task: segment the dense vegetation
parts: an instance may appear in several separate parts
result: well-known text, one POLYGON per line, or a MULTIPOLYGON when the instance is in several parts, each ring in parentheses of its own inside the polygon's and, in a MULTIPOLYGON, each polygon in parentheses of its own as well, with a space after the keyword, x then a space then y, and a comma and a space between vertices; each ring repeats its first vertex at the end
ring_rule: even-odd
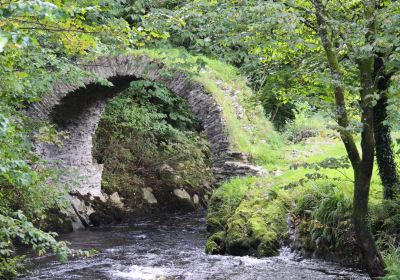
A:
MULTIPOLYGON (((160 55, 150 50, 146 53, 192 73, 207 65, 219 71, 199 72, 192 79, 201 80, 223 105, 224 92, 210 81, 223 79, 228 87, 244 89, 245 93, 239 101, 243 107, 257 114, 238 120, 231 111, 232 104, 225 104, 223 114, 230 132, 233 147, 252 156, 254 162, 269 171, 265 178, 238 178, 224 184, 215 191, 209 202, 208 225, 210 237, 206 247, 209 252, 268 256, 277 254, 282 241, 289 242, 288 232, 294 231, 297 238, 295 247, 321 256, 341 261, 350 258, 350 250, 359 252, 352 261, 364 264, 371 276, 382 276, 386 270, 388 279, 399 279, 400 186, 398 172, 399 89, 400 5, 398 1, 377 0, 357 1, 288 0, 274 1, 239 0, 235 1, 121 0, 49 1, 7 0, 0 4, 0 279, 15 276, 20 268, 21 257, 15 254, 15 245, 25 244, 33 248, 39 255, 52 250, 63 259, 72 254, 81 254, 56 241, 55 234, 45 232, 47 213, 55 208, 64 211, 69 205, 64 199, 69 187, 56 183, 63 170, 50 169, 33 153, 32 140, 58 144, 64 135, 48 123, 34 122, 24 116, 23 109, 50 92, 53 83, 60 79, 78 82, 91 75, 79 67, 100 56, 129 53, 142 48, 181 48, 176 57, 169 50, 160 55), (247 91, 245 83, 232 74, 235 70, 204 57, 191 57, 187 52, 215 58, 238 67, 255 94, 247 91), (266 118, 273 122, 279 133, 265 120, 259 119, 260 107, 262 103, 266 118), (242 127, 254 127, 250 133, 242 127), (348 248, 349 252, 336 249, 348 248)), ((135 91, 130 91, 112 101, 99 127, 98 149, 114 146, 113 153, 98 153, 97 158, 103 162, 119 161, 122 165, 135 162, 134 157, 121 162, 125 148, 133 144, 149 153, 148 158, 157 154, 161 163, 184 146, 188 153, 179 156, 193 158, 188 163, 191 176, 180 174, 184 184, 197 185, 203 178, 195 171, 206 163, 202 161, 204 141, 192 117, 181 107, 181 103, 160 85, 136 81, 135 91), (111 140, 112 134, 124 136, 111 140), (170 142, 162 141, 168 135, 170 142)), ((125 183, 146 184, 135 175, 124 177, 123 170, 140 166, 123 166, 116 174, 106 170, 105 188, 111 192, 125 183)), ((97 79, 100 84, 109 85, 107 81, 97 79)))
POLYGON ((102 182, 102 189, 109 194, 117 192, 125 199, 125 205, 141 211, 151 211, 151 206, 146 209, 146 203, 142 200, 141 189, 151 187, 154 196, 162 199, 159 207, 166 209, 180 206, 178 202, 171 203, 171 198, 168 197, 176 187, 189 188, 198 195, 206 193, 210 191, 209 187, 212 183, 212 176, 209 147, 206 138, 201 132, 200 125, 188 107, 185 100, 174 95, 162 85, 145 81, 134 81, 127 92, 116 98, 109 103, 103 115, 96 133, 94 155, 100 163, 105 165, 102 182), (140 204, 145 204, 142 209, 140 204))

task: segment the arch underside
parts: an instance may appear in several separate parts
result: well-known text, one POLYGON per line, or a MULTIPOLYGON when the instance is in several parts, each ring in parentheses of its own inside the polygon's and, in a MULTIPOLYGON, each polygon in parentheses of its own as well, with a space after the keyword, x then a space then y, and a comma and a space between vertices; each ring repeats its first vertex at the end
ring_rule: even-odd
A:
POLYGON ((173 72, 166 76, 166 66, 145 56, 122 56, 102 58, 83 69, 94 73, 103 78, 108 79, 113 83, 114 87, 107 87, 96 85, 92 78, 85 81, 86 87, 61 82, 55 85, 53 94, 47 96, 40 102, 33 104, 28 110, 28 115, 36 119, 47 120, 56 124, 58 129, 66 131, 68 135, 61 146, 39 143, 35 147, 37 153, 51 164, 58 164, 72 171, 62 179, 69 182, 78 181, 73 189, 83 195, 88 194, 101 197, 101 180, 103 167, 92 157, 92 139, 107 101, 128 87, 131 81, 141 79, 164 83, 170 91, 187 100, 189 106, 202 125, 211 147, 213 166, 216 182, 220 182, 233 176, 240 176, 250 174, 257 175, 261 170, 249 164, 245 155, 230 150, 227 133, 221 113, 221 109, 211 94, 205 91, 202 85, 189 79, 182 72, 173 72))

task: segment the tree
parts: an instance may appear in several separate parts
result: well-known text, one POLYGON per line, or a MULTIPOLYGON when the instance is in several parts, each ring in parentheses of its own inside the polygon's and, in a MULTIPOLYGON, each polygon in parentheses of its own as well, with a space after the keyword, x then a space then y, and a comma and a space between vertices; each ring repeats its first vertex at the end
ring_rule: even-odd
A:
MULTIPOLYGON (((362 125, 361 140, 361 145, 362 157, 360 154, 353 137, 347 130, 349 123, 345 100, 345 92, 341 85, 341 70, 339 65, 338 58, 333 46, 329 32, 329 26, 326 21, 328 16, 326 9, 321 0, 313 0, 315 11, 317 27, 327 58, 328 63, 334 83, 335 102, 340 135, 345 146, 354 172, 353 221, 356 233, 357 240, 361 249, 369 273, 371 277, 378 277, 384 275, 384 262, 376 246, 371 232, 369 228, 368 209, 368 204, 370 183, 372 175, 374 162, 374 148, 375 144, 374 131, 374 113, 373 104, 375 88, 375 83, 373 79, 374 66, 375 60, 373 52, 367 52, 357 57, 356 62, 358 67, 360 78, 360 102, 361 116, 360 121, 362 125)), ((375 32, 375 9, 373 1, 366 1, 365 8, 365 15, 368 29, 365 33, 365 47, 369 45, 375 32)))

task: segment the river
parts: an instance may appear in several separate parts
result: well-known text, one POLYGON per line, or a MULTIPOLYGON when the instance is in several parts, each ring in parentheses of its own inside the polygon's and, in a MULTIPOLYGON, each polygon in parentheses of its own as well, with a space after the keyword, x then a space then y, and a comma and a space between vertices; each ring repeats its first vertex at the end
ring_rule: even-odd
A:
POLYGON ((118 225, 93 228, 64 235, 60 237, 70 242, 72 247, 78 249, 84 249, 95 248, 99 250, 98 254, 90 258, 77 258, 63 264, 59 263, 53 256, 36 257, 29 259, 29 266, 33 273, 20 279, 84 280, 127 279, 137 280, 150 279, 164 280, 183 279, 201 280, 206 279, 221 280, 225 279, 250 280, 280 280, 303 279, 307 280, 334 279, 369 279, 365 274, 318 260, 295 260, 290 258, 290 254, 283 254, 277 257, 263 258, 205 255, 204 250, 206 239, 204 211, 187 214, 169 214, 153 216, 118 225))

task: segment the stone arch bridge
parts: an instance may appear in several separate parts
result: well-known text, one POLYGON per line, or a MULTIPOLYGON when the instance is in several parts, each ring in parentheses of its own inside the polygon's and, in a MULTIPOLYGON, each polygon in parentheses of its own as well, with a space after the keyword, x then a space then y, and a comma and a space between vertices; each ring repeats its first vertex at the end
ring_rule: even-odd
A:
POLYGON ((92 155, 92 139, 107 101, 128 87, 131 81, 141 79, 159 82, 163 83, 172 92, 186 99, 191 109, 197 117, 201 124, 209 141, 212 153, 213 170, 217 182, 236 176, 251 174, 258 174, 260 170, 249 163, 246 156, 239 152, 231 151, 224 122, 221 113, 221 109, 215 100, 212 94, 208 93, 200 83, 194 81, 181 72, 175 70, 169 75, 164 75, 168 67, 164 64, 153 60, 146 56, 122 56, 101 58, 82 68, 110 81, 115 85, 111 87, 99 86, 92 77, 84 80, 85 88, 78 84, 59 82, 55 85, 52 93, 39 102, 32 105, 27 112, 29 116, 35 119, 51 121, 60 129, 65 130, 69 135, 61 147, 42 143, 35 146, 37 153, 44 159, 50 162, 59 162, 62 166, 75 169, 78 174, 63 180, 69 180, 82 177, 74 190, 84 195, 88 193, 94 196, 101 196, 101 187, 102 165, 98 164, 92 155))

